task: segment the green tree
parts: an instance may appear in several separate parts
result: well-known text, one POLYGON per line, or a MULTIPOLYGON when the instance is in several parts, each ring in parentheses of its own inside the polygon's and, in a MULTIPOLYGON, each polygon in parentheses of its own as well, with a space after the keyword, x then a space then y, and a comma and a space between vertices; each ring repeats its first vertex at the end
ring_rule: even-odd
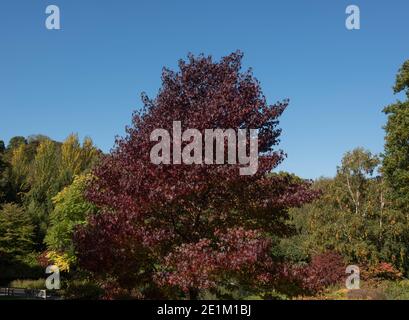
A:
POLYGON ((81 146, 77 135, 72 134, 62 143, 55 141, 44 135, 33 135, 26 138, 19 136, 12 138, 5 149, 4 143, 0 143, 0 208, 2 203, 15 203, 21 206, 31 218, 34 226, 36 250, 41 251, 45 249, 44 240, 49 224, 50 214, 54 209, 53 197, 65 187, 72 183, 75 175, 79 175, 90 169, 99 158, 101 153, 94 145, 90 138, 85 138, 81 146))
POLYGON ((99 152, 94 146, 92 140, 89 138, 85 138, 82 147, 79 141, 78 136, 72 133, 63 143, 61 147, 60 176, 60 182, 62 186, 68 185, 73 181, 73 177, 80 174, 90 168, 99 156, 99 152))
POLYGON ((0 211, 0 257, 18 257, 28 253, 33 249, 33 227, 30 218, 20 206, 13 204, 6 204, 0 211))
POLYGON ((6 176, 7 164, 4 158, 5 150, 5 146, 4 142, 0 139, 0 208, 2 203, 4 203, 6 197, 7 191, 7 183, 6 176))
POLYGON ((392 204, 397 210, 401 210, 406 216, 409 224, 409 60, 404 63, 397 76, 394 89, 395 94, 405 91, 407 100, 403 101, 398 100, 397 102, 386 107, 384 111, 388 118, 385 128, 386 133, 385 140, 385 149, 383 159, 383 170, 386 182, 390 190, 388 197, 392 204))
POLYGON ((26 191, 27 185, 26 181, 29 162, 29 160, 26 156, 26 148, 27 142, 24 137, 18 136, 11 138, 6 148, 2 147, 3 152, 0 153, 0 197, 2 197, 0 201, 5 203, 12 202, 21 204, 23 195, 26 191))
POLYGON ((15 136, 10 139, 8 144, 7 146, 7 150, 9 151, 14 149, 22 144, 26 144, 27 143, 27 139, 26 141, 25 137, 19 136, 15 136))
POLYGON ((88 183, 91 178, 90 174, 85 175, 76 176, 72 184, 66 187, 53 198, 54 208, 50 215, 50 227, 47 232, 45 240, 49 250, 55 251, 61 254, 67 255, 70 261, 75 261, 75 253, 72 238, 76 226, 80 224, 84 224, 88 215, 96 210, 95 206, 85 200, 84 193, 88 183))
POLYGON ((300 256, 334 250, 342 254, 349 262, 364 265, 372 265, 381 261, 390 262, 403 270, 407 270, 408 263, 406 253, 408 228, 404 216, 398 211, 391 208, 385 198, 387 189, 382 176, 378 175, 379 167, 379 159, 368 151, 359 148, 345 154, 334 178, 330 179, 320 179, 314 183, 315 188, 322 190, 322 197, 313 203, 292 211, 293 220, 299 231, 298 235, 284 244, 287 251, 291 249, 300 256))
POLYGON ((36 239, 37 243, 41 244, 46 232, 48 225, 48 217, 53 207, 51 198, 59 192, 58 179, 58 172, 60 153, 58 145, 54 142, 48 139, 41 142, 38 147, 35 157, 30 167, 30 171, 28 177, 28 181, 30 188, 26 195, 25 201, 26 207, 36 225, 36 239))
POLYGON ((10 190, 9 201, 21 203, 25 193, 29 190, 29 184, 28 177, 30 170, 30 160, 29 156, 27 152, 27 144, 21 144, 14 148, 10 150, 10 169, 8 173, 9 188, 10 190))
POLYGON ((370 195, 368 192, 372 184, 370 177, 372 177, 380 162, 377 156, 372 155, 371 152, 367 151, 362 148, 357 148, 352 151, 345 154, 342 160, 341 166, 337 168, 337 174, 335 180, 335 190, 340 208, 346 207, 347 210, 352 211, 357 215, 361 215, 365 217, 368 213, 368 205, 370 205, 369 199, 370 195))

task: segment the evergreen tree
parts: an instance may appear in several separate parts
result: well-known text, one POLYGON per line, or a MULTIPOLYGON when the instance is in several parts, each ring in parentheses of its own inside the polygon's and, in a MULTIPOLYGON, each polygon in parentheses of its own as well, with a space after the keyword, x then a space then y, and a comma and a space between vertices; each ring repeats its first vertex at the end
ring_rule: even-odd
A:
POLYGON ((406 216, 409 224, 409 60, 404 63, 397 76, 394 88, 395 93, 406 92, 406 100, 402 101, 398 100, 397 102, 386 107, 384 111, 388 118, 385 128, 386 133, 385 140, 385 148, 383 160, 383 170, 387 184, 390 189, 388 197, 395 208, 402 211, 406 216))
POLYGON ((11 259, 11 258, 20 257, 30 252, 33 248, 33 227, 30 218, 20 206, 13 204, 5 204, 0 211, 0 258, 11 259))

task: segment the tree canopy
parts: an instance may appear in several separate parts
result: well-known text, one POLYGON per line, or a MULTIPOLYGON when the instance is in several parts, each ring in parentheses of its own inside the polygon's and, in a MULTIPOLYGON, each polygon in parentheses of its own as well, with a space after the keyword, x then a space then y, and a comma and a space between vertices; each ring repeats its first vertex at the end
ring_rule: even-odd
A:
POLYGON ((93 172, 94 178, 87 192, 88 199, 99 207, 100 213, 90 216, 87 225, 76 234, 76 242, 80 265, 100 276, 116 280, 118 287, 129 289, 142 285, 141 279, 149 279, 164 290, 171 287, 178 288, 195 298, 201 289, 211 289, 232 279, 243 279, 244 274, 256 284, 267 283, 272 263, 268 253, 271 245, 269 234, 279 235, 286 232, 285 219, 289 207, 298 206, 313 199, 316 194, 310 190, 308 182, 294 179, 288 175, 268 175, 284 158, 283 152, 276 148, 281 130, 277 128, 279 117, 287 106, 288 100, 271 106, 266 101, 259 84, 250 71, 241 72, 242 53, 236 52, 216 62, 210 57, 189 55, 188 61, 179 61, 179 71, 164 69, 162 75, 162 87, 154 101, 143 95, 144 112, 134 114, 132 126, 127 129, 127 137, 117 140, 117 147, 93 172), (150 140, 150 134, 156 127, 172 131, 173 121, 181 121, 183 131, 189 128, 195 128, 203 134, 205 129, 214 128, 230 129, 249 128, 258 130, 259 169, 254 176, 241 176, 238 169, 239 165, 154 165, 149 157, 153 144, 150 140))
POLYGON ((385 128, 386 133, 385 140, 385 149, 383 159, 383 170, 386 181, 391 190, 389 194, 390 199, 399 210, 403 210, 405 214, 409 214, 409 60, 404 63, 397 76, 394 88, 394 93, 405 91, 407 98, 405 101, 399 101, 386 107, 384 111, 388 118, 385 128))
POLYGON ((14 204, 5 204, 0 211, 0 259, 9 259, 22 256, 30 252, 34 247, 33 234, 34 228, 28 215, 22 208, 14 204))

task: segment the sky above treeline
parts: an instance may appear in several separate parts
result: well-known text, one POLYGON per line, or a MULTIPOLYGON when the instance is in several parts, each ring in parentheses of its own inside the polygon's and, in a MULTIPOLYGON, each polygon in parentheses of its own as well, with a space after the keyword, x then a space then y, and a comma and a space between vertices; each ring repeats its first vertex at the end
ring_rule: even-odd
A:
POLYGON ((80 137, 90 136, 98 147, 107 152, 113 147, 115 135, 125 135, 125 126, 130 124, 132 111, 141 107, 140 95, 144 90, 151 97, 155 96, 161 84, 161 70, 163 66, 175 69, 180 58, 185 58, 188 52, 209 54, 217 59, 239 49, 244 53, 244 68, 252 67, 255 76, 260 80, 264 92, 270 104, 289 97, 291 103, 280 121, 282 132, 280 148, 287 152, 287 158, 278 169, 293 172, 305 178, 334 175, 341 158, 346 151, 362 146, 377 154, 383 150, 385 117, 382 108, 400 97, 393 95, 392 88, 397 71, 403 62, 409 58, 409 0, 377 1, 370 0, 260 1, 219 0, 201 1, 184 0, 172 1, 134 1, 54 0, 45 1, 1 0, 0 7, 0 107, 1 114, 0 139, 7 141, 17 135, 45 134, 56 140, 62 140, 71 133, 78 133, 80 137), (351 4, 359 5, 361 18, 361 30, 346 30, 346 7, 351 4), (46 30, 46 7, 52 4, 60 8, 61 30, 46 30))

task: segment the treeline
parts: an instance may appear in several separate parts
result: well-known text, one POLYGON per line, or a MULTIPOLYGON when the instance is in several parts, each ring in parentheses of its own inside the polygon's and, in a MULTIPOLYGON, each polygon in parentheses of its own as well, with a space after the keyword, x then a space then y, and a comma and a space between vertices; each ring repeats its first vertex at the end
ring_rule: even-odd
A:
POLYGON ((385 107, 383 111, 388 117, 385 128, 385 147, 382 154, 376 156, 361 147, 345 154, 334 178, 321 178, 314 182, 314 187, 322 191, 322 196, 312 203, 291 211, 292 220, 298 230, 297 235, 282 242, 282 254, 292 261, 302 261, 314 254, 331 250, 340 253, 347 263, 359 265, 366 276, 400 277, 409 275, 409 81, 409 61, 406 61, 399 71, 394 88, 394 94, 402 93, 406 95, 405 99, 385 107))
MULTIPOLYGON (((21 277, 30 277, 31 271, 26 276, 24 272, 38 266, 38 255, 46 250, 45 237, 50 231, 55 204, 59 199, 54 197, 62 190, 73 182, 75 176, 85 173, 97 162, 100 157, 101 153, 94 145, 91 139, 87 138, 81 144, 77 135, 71 135, 62 143, 41 135, 26 137, 14 136, 5 147, 4 141, 0 141, 0 278, 21 277), (24 266, 28 267, 22 269, 16 266, 24 266)), ((41 277, 44 271, 40 273, 41 277)))
POLYGON ((356 264, 364 271, 374 269, 386 262, 395 268, 396 272, 400 271, 406 275, 409 270, 409 223, 407 212, 398 210, 392 200, 393 192, 382 172, 382 166, 379 157, 362 148, 358 148, 345 154, 334 178, 322 178, 314 181, 314 187, 322 191, 322 196, 311 204, 306 205, 301 208, 291 210, 291 215, 298 232, 296 236, 283 241, 282 245, 283 255, 290 260, 299 261, 307 260, 312 254, 327 251, 335 251, 341 254, 348 264, 356 264))

